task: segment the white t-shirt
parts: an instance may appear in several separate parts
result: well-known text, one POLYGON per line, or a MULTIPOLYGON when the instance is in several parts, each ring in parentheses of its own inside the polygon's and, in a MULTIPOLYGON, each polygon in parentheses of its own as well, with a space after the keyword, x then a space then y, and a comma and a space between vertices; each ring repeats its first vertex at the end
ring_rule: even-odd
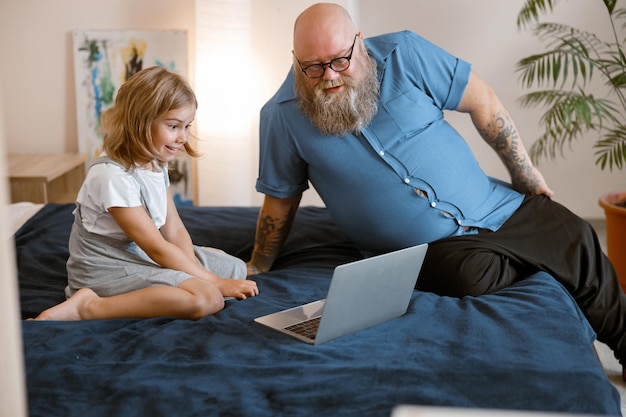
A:
POLYGON ((128 237, 117 224, 108 211, 109 207, 136 207, 144 205, 141 196, 141 188, 138 181, 142 181, 144 185, 144 198, 149 212, 157 228, 161 228, 165 223, 167 212, 167 186, 165 175, 162 171, 151 171, 144 169, 136 169, 135 176, 116 164, 106 162, 93 165, 89 170, 85 180, 78 194, 77 200, 80 210, 83 226, 90 232, 118 239, 127 239, 128 237))

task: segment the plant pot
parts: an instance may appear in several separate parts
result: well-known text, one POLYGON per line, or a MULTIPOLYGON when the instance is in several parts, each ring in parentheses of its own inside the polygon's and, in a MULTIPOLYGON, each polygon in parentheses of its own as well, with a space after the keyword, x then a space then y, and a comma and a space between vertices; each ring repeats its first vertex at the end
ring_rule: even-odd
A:
POLYGON ((606 233, 608 256, 612 263, 616 271, 621 286, 626 292, 626 192, 616 192, 603 195, 599 200, 599 205, 605 210, 606 226, 606 233))

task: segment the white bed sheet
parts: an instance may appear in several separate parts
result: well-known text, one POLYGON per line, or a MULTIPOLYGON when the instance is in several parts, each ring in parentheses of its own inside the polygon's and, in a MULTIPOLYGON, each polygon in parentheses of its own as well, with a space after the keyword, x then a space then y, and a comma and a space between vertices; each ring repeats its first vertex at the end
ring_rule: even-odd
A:
POLYGON ((12 236, 22 225, 42 208, 44 204, 28 202, 20 202, 16 203, 9 204, 9 214, 10 236, 12 236))

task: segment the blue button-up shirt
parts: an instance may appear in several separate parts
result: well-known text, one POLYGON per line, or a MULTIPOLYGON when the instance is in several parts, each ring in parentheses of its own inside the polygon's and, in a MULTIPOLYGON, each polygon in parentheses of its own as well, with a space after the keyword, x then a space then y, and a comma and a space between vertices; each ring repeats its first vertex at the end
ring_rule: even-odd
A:
POLYGON ((361 134, 347 134, 342 137, 323 135, 298 109, 293 86, 293 73, 289 74, 278 91, 261 109, 259 175, 256 186, 257 191, 279 198, 288 198, 298 195, 308 188, 309 182, 314 186, 342 232, 364 250, 383 252, 461 234, 476 233, 478 228, 497 230, 521 204, 524 197, 502 181, 489 177, 483 172, 467 144, 454 128, 444 119, 443 110, 454 110, 460 102, 469 78, 471 66, 414 33, 406 31, 370 38, 365 41, 371 56, 376 60, 381 87, 381 95, 377 114, 361 134))

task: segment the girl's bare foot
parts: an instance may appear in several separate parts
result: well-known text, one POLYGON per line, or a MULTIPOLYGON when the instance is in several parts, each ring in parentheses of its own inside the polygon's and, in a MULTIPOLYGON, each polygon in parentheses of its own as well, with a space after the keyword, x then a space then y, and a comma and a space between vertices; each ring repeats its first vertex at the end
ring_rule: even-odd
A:
POLYGON ((83 320, 89 318, 86 314, 87 305, 93 301, 100 298, 94 291, 88 288, 82 288, 65 301, 40 313, 34 320, 46 320, 69 321, 83 320))

